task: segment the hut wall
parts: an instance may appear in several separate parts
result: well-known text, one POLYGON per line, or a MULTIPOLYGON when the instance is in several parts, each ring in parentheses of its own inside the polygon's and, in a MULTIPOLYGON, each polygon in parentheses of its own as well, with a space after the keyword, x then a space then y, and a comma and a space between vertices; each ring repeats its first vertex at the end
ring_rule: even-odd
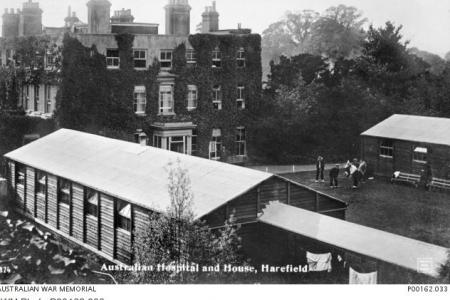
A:
POLYGON ((84 220, 85 216, 84 203, 84 187, 78 184, 74 183, 72 185, 72 235, 77 239, 84 242, 84 220))
POLYGON ((89 245, 97 249, 99 248, 98 237, 98 218, 94 216, 90 215, 86 215, 86 221, 85 226, 86 224, 85 233, 85 242, 89 245))
POLYGON ((63 203, 59 203, 59 230, 68 235, 70 235, 70 206, 66 204, 63 203))
POLYGON ((58 220, 58 215, 57 217, 58 211, 57 190, 57 177, 53 175, 49 174, 48 176, 47 183, 47 221, 50 226, 54 228, 57 228, 58 220))
POLYGON ((316 197, 317 193, 311 190, 306 189, 301 187, 294 184, 290 184, 290 198, 289 205, 302 208, 307 210, 316 211, 316 197))
POLYGON ((132 240, 131 239, 131 233, 124 230, 118 228, 117 230, 116 228, 116 250, 115 254, 116 259, 122 262, 126 263, 131 264, 131 252, 132 254, 131 244, 132 240))
POLYGON ((37 218, 45 222, 46 220, 46 195, 42 194, 36 194, 36 200, 37 218))
POLYGON ((34 169, 30 167, 26 167, 26 183, 25 181, 26 188, 26 192, 25 190, 26 196, 26 215, 30 216, 31 217, 35 217, 35 171, 34 169))
POLYGON ((114 223, 115 225, 114 218, 114 199, 108 195, 100 194, 100 203, 99 207, 100 211, 100 250, 109 256, 112 257, 114 256, 114 244, 115 236, 114 232, 115 232, 114 223))
POLYGON ((9 171, 7 175, 7 179, 10 184, 11 187, 14 188, 15 188, 15 162, 11 161, 8 161, 8 171, 9 171))
POLYGON ((236 200, 229 203, 227 211, 227 219, 232 214, 237 222, 241 223, 253 221, 257 218, 257 212, 258 208, 257 199, 257 190, 253 189, 240 197, 236 200))
POLYGON ((139 236, 143 235, 148 231, 148 227, 150 222, 150 212, 147 210, 143 208, 134 205, 133 209, 133 213, 134 229, 137 237, 139 234, 139 236))
POLYGON ((432 171, 432 176, 443 179, 450 179, 450 146, 438 145, 430 145, 431 151, 429 157, 429 161, 432 171))

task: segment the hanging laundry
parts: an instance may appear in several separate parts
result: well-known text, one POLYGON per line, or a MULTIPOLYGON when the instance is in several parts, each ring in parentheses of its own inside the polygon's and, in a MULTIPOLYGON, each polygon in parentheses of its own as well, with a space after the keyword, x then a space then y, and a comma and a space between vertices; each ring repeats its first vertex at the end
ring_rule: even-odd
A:
POLYGON ((309 267, 309 271, 315 272, 326 271, 331 272, 332 270, 332 264, 331 266, 332 257, 331 253, 321 254, 316 254, 308 252, 306 252, 306 254, 307 262, 309 267))
POLYGON ((354 270, 350 267, 349 270, 349 284, 377 284, 377 272, 367 273, 359 273, 354 270))

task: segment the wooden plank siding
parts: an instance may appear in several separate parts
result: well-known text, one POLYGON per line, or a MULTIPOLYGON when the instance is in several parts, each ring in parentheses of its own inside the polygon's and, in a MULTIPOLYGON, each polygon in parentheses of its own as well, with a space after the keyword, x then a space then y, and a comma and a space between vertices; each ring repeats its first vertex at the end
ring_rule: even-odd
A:
POLYGON ((131 233, 122 229, 118 228, 114 231, 116 232, 116 237, 115 258, 118 260, 123 262, 127 264, 131 264, 132 252, 131 243, 132 245, 131 233))
POLYGON ((37 213, 36 217, 41 220, 45 222, 46 220, 46 195, 42 194, 36 194, 36 203, 37 213))
POLYGON ((34 218, 35 216, 35 206, 36 208, 35 199, 35 171, 34 169, 30 167, 26 167, 26 183, 25 181, 26 191, 25 190, 26 198, 25 200, 26 204, 26 208, 25 213, 26 215, 34 218))
POLYGON ((85 224, 84 220, 85 216, 84 201, 84 187, 78 184, 74 183, 72 185, 72 219, 71 226, 72 226, 71 230, 72 234, 77 240, 84 241, 84 224, 85 224))
POLYGON ((226 217, 229 218, 231 214, 232 214, 236 222, 243 223, 253 221, 257 218, 257 189, 252 189, 252 190, 243 195, 236 200, 229 203, 226 217))
POLYGON ((16 201, 18 206, 21 210, 25 210, 25 188, 23 185, 19 184, 17 184, 16 187, 16 201))
POLYGON ((296 185, 290 183, 291 198, 289 202, 289 205, 309 210, 316 211, 316 194, 314 191, 306 189, 296 185))
POLYGON ((396 171, 420 175, 422 171, 426 167, 424 163, 413 161, 413 155, 415 147, 425 147, 428 149, 427 160, 431 168, 433 177, 444 179, 450 179, 450 146, 423 143, 399 140, 393 140, 394 154, 394 158, 387 158, 379 156, 379 146, 384 138, 361 136, 361 155, 368 164, 368 169, 372 169, 375 175, 389 177, 396 171))
POLYGON ((14 189, 16 185, 15 182, 15 163, 12 161, 8 161, 8 170, 7 179, 9 183, 10 181, 10 186, 14 189))
POLYGON ((48 173, 47 186, 47 223, 52 227, 56 229, 57 228, 58 220, 57 211, 58 213, 57 190, 57 177, 53 175, 49 174, 48 173))
POLYGON ((59 229, 64 233, 68 235, 70 235, 70 206, 64 203, 58 203, 59 209, 59 229))
POLYGON ((150 214, 151 212, 146 209, 136 206, 135 205, 133 209, 133 213, 134 227, 135 235, 143 235, 148 229, 148 225, 150 222, 150 214))
POLYGON ((261 209, 267 204, 271 201, 278 201, 282 203, 287 203, 287 182, 275 177, 272 177, 259 185, 259 200, 261 209))
POLYGON ((115 228, 114 211, 115 205, 113 197, 101 193, 100 198, 100 250, 109 256, 113 258, 114 256, 115 232, 115 228))
POLYGON ((97 249, 99 249, 99 244, 98 239, 99 235, 98 234, 98 218, 94 216, 90 215, 87 215, 85 225, 86 225, 85 232, 85 242, 89 245, 97 249))

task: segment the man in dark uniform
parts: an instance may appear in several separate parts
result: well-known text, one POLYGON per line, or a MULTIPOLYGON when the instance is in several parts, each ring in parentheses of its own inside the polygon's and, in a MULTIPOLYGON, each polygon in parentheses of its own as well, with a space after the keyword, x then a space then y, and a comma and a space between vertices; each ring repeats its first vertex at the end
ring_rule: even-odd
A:
POLYGON ((330 187, 333 188, 337 188, 338 186, 338 178, 337 180, 339 173, 339 164, 335 164, 337 165, 331 169, 329 173, 330 179, 330 187))
POLYGON ((324 172, 325 164, 324 159, 322 156, 318 156, 316 163, 316 182, 318 182, 320 177, 321 182, 325 182, 324 179, 324 172))

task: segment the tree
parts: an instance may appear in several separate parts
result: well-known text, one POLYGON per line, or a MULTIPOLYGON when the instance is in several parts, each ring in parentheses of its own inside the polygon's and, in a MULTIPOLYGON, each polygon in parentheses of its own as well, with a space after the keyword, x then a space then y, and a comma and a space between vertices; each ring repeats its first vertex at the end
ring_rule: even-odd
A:
MULTIPOLYGON (((168 164, 168 191, 171 203, 164 213, 150 213, 149 218, 148 230, 137 232, 134 252, 136 262, 142 265, 154 266, 158 264, 173 265, 185 265, 198 264, 202 266, 213 266, 217 264, 232 264, 243 265, 245 262, 239 252, 240 244, 240 239, 237 233, 238 228, 231 219, 225 223, 223 228, 217 231, 210 230, 204 222, 195 219, 195 215, 192 209, 194 197, 191 190, 190 181, 187 170, 182 167, 180 161, 168 164)), ((140 283, 172 283, 207 282, 213 280, 218 276, 223 280, 227 280, 227 276, 222 273, 217 274, 213 273, 167 272, 140 272, 132 275, 131 282, 140 283)))
POLYGON ((365 35, 363 26, 368 20, 362 17, 362 12, 356 8, 343 5, 328 8, 322 16, 313 24, 311 32, 311 38, 310 53, 323 56, 335 60, 342 58, 352 58, 360 55, 365 35))
POLYGON ((450 51, 448 52, 447 52, 445 56, 445 59, 448 63, 450 60, 450 51))

